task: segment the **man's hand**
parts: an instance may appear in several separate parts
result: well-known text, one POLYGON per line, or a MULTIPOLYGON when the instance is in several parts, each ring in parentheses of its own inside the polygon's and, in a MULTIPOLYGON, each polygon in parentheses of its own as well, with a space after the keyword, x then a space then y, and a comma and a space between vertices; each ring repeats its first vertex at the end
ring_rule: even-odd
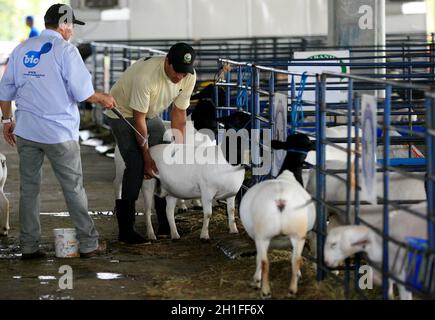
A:
POLYGON ((151 179, 155 177, 155 174, 158 174, 158 170, 155 162, 152 158, 150 154, 148 153, 149 154, 144 157, 144 179, 146 180, 151 179))
POLYGON ((7 123, 3 125, 3 132, 5 140, 7 143, 14 147, 16 144, 16 137, 13 133, 13 131, 15 127, 15 122, 12 121, 11 123, 7 123))
POLYGON ((108 109, 112 109, 116 107, 116 102, 113 96, 109 95, 110 94, 101 93, 100 103, 104 108, 108 109))
POLYGON ((86 100, 87 102, 92 103, 96 103, 101 105, 105 108, 108 109, 112 109, 116 107, 116 102, 113 96, 109 95, 110 94, 96 92, 95 94, 86 100))

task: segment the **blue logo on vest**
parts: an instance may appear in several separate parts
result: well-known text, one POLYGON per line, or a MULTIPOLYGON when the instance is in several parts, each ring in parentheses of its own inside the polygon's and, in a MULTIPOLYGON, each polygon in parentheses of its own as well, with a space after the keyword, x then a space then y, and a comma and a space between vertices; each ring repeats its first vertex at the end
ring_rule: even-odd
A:
POLYGON ((32 68, 38 65, 40 61, 41 57, 41 55, 45 54, 51 51, 52 47, 52 43, 45 43, 42 47, 40 51, 29 51, 24 57, 23 61, 24 65, 28 68, 32 68))

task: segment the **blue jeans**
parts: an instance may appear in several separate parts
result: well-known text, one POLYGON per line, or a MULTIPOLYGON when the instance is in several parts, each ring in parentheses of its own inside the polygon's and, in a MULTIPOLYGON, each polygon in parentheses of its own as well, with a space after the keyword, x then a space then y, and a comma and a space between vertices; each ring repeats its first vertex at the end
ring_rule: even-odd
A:
MULTIPOLYGON (((126 167, 123 177, 122 190, 122 200, 133 202, 137 200, 141 189, 144 177, 144 162, 142 149, 137 142, 135 132, 122 120, 118 119, 114 119, 107 117, 106 120, 111 128, 126 167)), ((165 143, 163 139, 165 128, 163 122, 159 117, 154 117, 156 118, 146 120, 149 138, 148 143, 149 147, 156 145, 165 143)), ((134 119, 129 117, 128 121, 134 126, 134 119)))
POLYGON ((19 209, 20 231, 20 241, 22 253, 27 254, 36 252, 39 248, 39 243, 41 230, 39 217, 40 213, 40 188, 42 176, 42 167, 45 155, 49 160, 54 172, 62 188, 64 196, 70 216, 76 229, 78 239, 80 243, 80 252, 87 253, 97 249, 99 235, 91 218, 88 213, 88 201, 83 185, 82 168, 80 154, 80 144, 76 141, 70 141, 58 144, 42 144, 17 137, 17 146, 20 162, 19 166, 20 178, 20 194, 19 209))

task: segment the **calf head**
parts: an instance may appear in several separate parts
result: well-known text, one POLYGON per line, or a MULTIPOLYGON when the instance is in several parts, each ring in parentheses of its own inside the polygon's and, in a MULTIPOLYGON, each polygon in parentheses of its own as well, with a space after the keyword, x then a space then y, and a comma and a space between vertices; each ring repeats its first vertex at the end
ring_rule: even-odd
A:
POLYGON ((194 126, 196 130, 207 129, 213 131, 215 134, 217 131, 216 108, 215 104, 209 99, 201 99, 193 110, 191 116, 194 126))
POLYGON ((223 123, 225 127, 226 131, 227 130, 233 129, 237 131, 243 129, 251 130, 251 122, 252 118, 251 114, 248 113, 243 111, 237 111, 228 116, 224 117, 218 119, 218 122, 223 123))

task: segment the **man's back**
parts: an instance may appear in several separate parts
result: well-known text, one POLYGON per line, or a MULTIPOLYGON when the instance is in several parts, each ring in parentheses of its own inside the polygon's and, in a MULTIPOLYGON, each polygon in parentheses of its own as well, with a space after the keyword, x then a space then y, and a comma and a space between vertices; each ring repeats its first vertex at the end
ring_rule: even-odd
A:
POLYGON ((17 47, 12 54, 8 71, 2 81, 2 90, 4 87, 9 94, 8 98, 16 100, 17 108, 16 115, 17 119, 16 134, 26 139, 43 143, 58 143, 78 139, 79 115, 76 102, 82 101, 90 97, 94 92, 91 81, 91 77, 84 64, 76 48, 64 40, 60 34, 52 30, 45 30, 39 37, 35 37, 26 41, 17 47))
MULTIPOLYGON (((164 71, 165 57, 154 57, 149 59, 141 59, 127 69, 111 90, 111 94, 116 98, 120 111, 127 117, 133 117, 133 109, 147 114, 147 118, 153 118, 157 116, 173 102, 180 108, 185 109, 189 106, 190 100, 190 96, 196 82, 196 75, 189 74, 177 84, 172 83, 164 71)), ((114 119, 116 117, 110 111, 107 114, 114 119)))

